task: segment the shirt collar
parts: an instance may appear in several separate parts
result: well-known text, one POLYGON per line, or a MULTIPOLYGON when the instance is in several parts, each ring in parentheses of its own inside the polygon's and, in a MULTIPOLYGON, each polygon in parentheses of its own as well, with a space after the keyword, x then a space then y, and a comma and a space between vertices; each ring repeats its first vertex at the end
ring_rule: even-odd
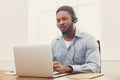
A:
MULTIPOLYGON (((76 26, 75 35, 77 37, 83 37, 82 32, 83 31, 80 31, 76 26)), ((61 35, 61 36, 56 39, 62 39, 63 37, 63 35, 61 35)))
POLYGON ((82 33, 76 26, 75 36, 78 37, 83 37, 82 33))

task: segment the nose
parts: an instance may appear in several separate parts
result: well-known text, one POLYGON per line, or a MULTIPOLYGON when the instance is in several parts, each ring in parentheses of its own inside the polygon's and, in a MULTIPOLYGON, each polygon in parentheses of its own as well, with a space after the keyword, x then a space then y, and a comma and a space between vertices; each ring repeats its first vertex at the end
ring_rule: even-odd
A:
POLYGON ((59 23, 61 25, 65 24, 64 23, 62 19, 59 23))

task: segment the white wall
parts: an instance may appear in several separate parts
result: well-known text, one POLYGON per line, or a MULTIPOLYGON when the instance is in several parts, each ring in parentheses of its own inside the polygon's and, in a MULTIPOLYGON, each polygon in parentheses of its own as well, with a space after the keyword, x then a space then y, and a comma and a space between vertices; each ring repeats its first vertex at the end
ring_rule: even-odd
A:
POLYGON ((102 59, 107 60, 120 60, 120 35, 119 37, 120 31, 120 0, 101 0, 101 27, 102 31, 101 29, 102 33, 101 31, 102 39, 102 53, 101 55, 102 59))
POLYGON ((72 0, 68 1, 68 0, 61 1, 56 0, 51 1, 45 0, 41 2, 40 0, 28 0, 28 3, 27 0, 0 0, 0 60, 9 60, 13 59, 13 51, 12 49, 14 45, 25 44, 29 43, 30 44, 42 44, 40 43, 46 44, 50 43, 54 38, 60 34, 60 33, 56 26, 55 12, 58 7, 64 4, 67 4, 73 6, 76 10, 79 21, 77 25, 79 26, 80 30, 87 32, 95 36, 96 38, 101 40, 102 51, 101 56, 102 60, 120 60, 120 52, 119 48, 120 40, 119 32, 120 20, 120 4, 119 6, 120 1, 118 0, 72 0))
POLYGON ((27 43, 27 1, 25 0, 0 0, 0 60, 13 60, 13 47, 14 45, 25 44, 27 43))
POLYGON ((29 0, 28 3, 28 27, 29 25, 28 30, 28 43, 31 44, 49 44, 52 40, 53 39, 57 36, 54 35, 58 35, 58 31, 55 30, 57 30, 55 22, 56 22, 55 16, 56 2, 57 1, 53 1, 45 0, 41 2, 41 0, 29 0))
POLYGON ((101 18, 100 11, 100 7, 101 3, 100 0, 78 0, 78 18, 79 20, 78 25, 79 29, 92 35, 96 38, 96 39, 101 41, 101 27, 100 16, 101 18))
POLYGON ((51 43, 52 40, 59 35, 61 34, 56 26, 56 16, 55 11, 56 13, 57 8, 63 5, 68 5, 72 6, 75 10, 78 18, 79 20, 77 24, 78 28, 83 31, 87 32, 95 36, 96 39, 101 39, 101 35, 100 20, 100 0, 90 0, 92 1, 86 0, 58 0, 54 1, 54 0, 51 1, 45 0, 41 3, 41 1, 39 0, 29 0, 28 3, 28 18, 29 34, 28 38, 29 44, 47 44, 51 43))

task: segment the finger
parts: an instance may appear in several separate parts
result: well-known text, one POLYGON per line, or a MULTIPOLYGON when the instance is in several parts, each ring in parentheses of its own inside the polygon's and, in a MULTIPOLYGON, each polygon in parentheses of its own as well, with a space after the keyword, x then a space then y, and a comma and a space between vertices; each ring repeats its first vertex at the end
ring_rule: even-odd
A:
POLYGON ((56 68, 60 67, 59 64, 53 64, 53 67, 56 68))
POLYGON ((59 72, 60 68, 54 68, 54 70, 59 72))
POLYGON ((56 71, 59 71, 61 69, 59 68, 55 68, 56 71))
POLYGON ((58 61, 54 61, 53 64, 59 64, 59 62, 58 61))

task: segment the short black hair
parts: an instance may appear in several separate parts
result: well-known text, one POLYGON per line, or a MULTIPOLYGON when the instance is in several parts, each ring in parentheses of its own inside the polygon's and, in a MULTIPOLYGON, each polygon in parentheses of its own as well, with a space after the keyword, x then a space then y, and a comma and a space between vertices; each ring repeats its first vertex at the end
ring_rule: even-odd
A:
POLYGON ((64 5, 66 6, 62 6, 57 9, 56 14, 60 11, 67 11, 70 15, 72 18, 72 22, 76 23, 78 20, 76 16, 76 14, 72 7, 70 6, 64 5))

